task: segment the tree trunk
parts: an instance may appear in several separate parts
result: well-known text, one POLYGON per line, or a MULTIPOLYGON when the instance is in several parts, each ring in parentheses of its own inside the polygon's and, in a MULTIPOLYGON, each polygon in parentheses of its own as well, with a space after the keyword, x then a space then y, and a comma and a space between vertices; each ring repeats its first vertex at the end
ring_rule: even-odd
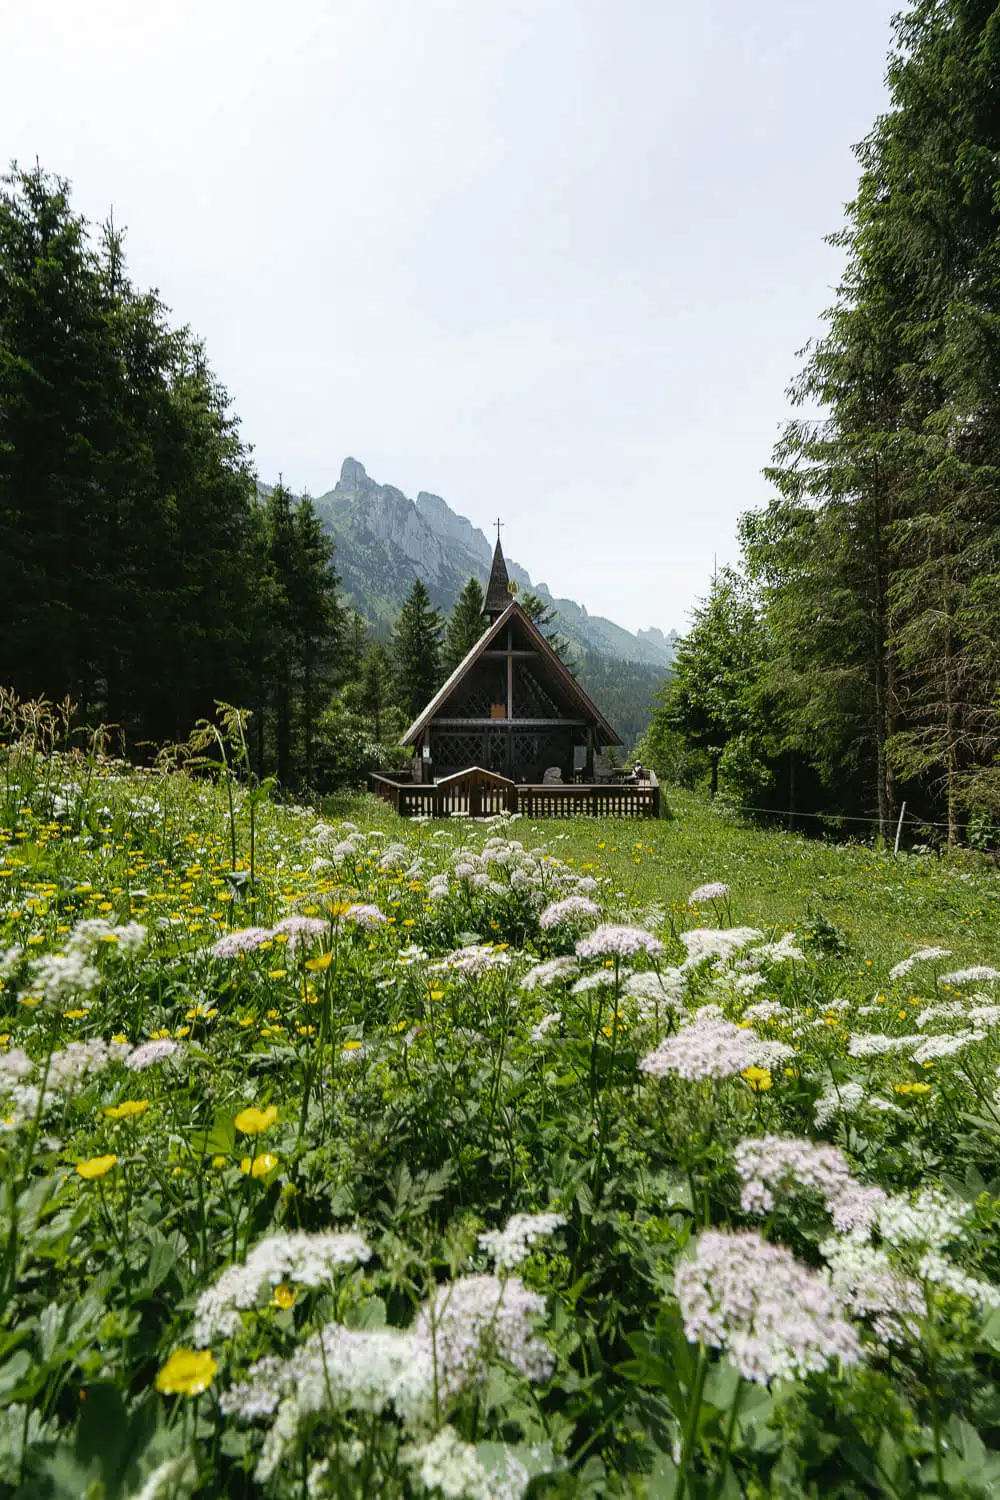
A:
POLYGON ((890 716, 889 669, 887 592, 887 563, 884 553, 884 524, 882 500, 882 477, 880 467, 876 459, 872 488, 872 569, 873 597, 872 601, 874 714, 873 735, 879 840, 884 842, 889 836, 894 822, 895 800, 887 754, 890 716))
POLYGON ((287 658, 283 657, 278 662, 276 678, 275 728, 276 744, 276 771, 279 782, 286 787, 289 783, 291 768, 291 713, 290 666, 287 658))
POLYGON ((950 569, 946 562, 944 569, 944 611, 947 621, 944 638, 943 661, 943 683, 945 698, 945 736, 947 823, 947 842, 950 850, 958 841, 959 830, 958 817, 958 782, 959 778, 958 737, 960 706, 957 693, 950 569))
POLYGON ((303 696, 303 730, 304 774, 306 786, 311 788, 313 783, 313 751, 314 741, 313 718, 314 707, 313 698, 313 666, 311 645, 307 644, 304 657, 303 696))

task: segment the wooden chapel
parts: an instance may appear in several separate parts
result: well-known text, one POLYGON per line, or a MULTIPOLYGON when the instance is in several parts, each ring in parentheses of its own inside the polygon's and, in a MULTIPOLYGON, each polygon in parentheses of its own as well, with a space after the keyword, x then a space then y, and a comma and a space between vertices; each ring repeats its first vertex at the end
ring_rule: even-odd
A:
POLYGON ((570 784, 580 772, 588 782, 594 779, 594 758, 605 745, 620 745, 620 738, 578 683, 526 611, 518 604, 498 538, 483 607, 489 627, 402 737, 402 744, 414 747, 420 769, 415 780, 438 779, 474 765, 521 784, 543 782, 544 776, 570 784))
POLYGON ((517 601, 498 537, 483 606, 488 623, 481 637, 406 731, 400 743, 414 750, 413 777, 408 783, 372 773, 371 788, 405 816, 489 815, 501 811, 519 811, 534 816, 659 816, 659 787, 651 773, 643 781, 615 782, 601 751, 623 741, 578 683, 531 617, 517 601))

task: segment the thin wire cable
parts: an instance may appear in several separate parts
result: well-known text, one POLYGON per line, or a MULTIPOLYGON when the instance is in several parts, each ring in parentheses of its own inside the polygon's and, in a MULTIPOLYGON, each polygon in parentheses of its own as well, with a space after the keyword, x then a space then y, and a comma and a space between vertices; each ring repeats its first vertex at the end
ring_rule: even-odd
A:
MULTIPOLYGON (((748 805, 724 803, 718 804, 721 810, 759 813, 789 819, 811 818, 829 822, 854 822, 875 825, 879 825, 880 819, 876 816, 863 816, 834 813, 814 813, 802 811, 791 811, 787 809, 770 809, 753 807, 748 805)), ((903 821, 904 826, 911 826, 933 828, 947 828, 951 826, 946 822, 907 816, 903 821)), ((974 825, 967 823, 953 825, 960 830, 966 830, 974 825)), ((888 824, 895 826, 899 820, 895 817, 886 820, 888 824)))

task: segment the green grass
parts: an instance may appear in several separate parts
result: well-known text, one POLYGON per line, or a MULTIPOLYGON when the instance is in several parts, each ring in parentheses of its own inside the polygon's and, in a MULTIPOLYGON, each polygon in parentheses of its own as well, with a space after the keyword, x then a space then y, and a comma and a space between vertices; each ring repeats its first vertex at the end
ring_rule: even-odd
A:
MULTIPOLYGON (((668 797, 673 817, 659 821, 574 819, 519 823, 515 834, 529 847, 545 845, 580 868, 614 877, 615 887, 640 906, 655 902, 679 913, 693 888, 712 879, 730 884, 733 923, 811 931, 816 917, 822 917, 842 928, 852 948, 846 971, 881 982, 887 969, 918 946, 934 943, 951 947, 957 963, 994 961, 1000 947, 1000 878, 992 861, 966 853, 953 858, 877 851, 869 845, 832 843, 759 827, 683 791, 672 789, 668 797)), ((331 800, 330 807, 366 827, 405 830, 412 825, 372 798, 331 800)), ((706 924, 716 925, 715 912, 705 912, 706 924)))
POLYGON ((691 797, 674 795, 670 821, 429 825, 401 822, 375 798, 331 798, 323 817, 203 780, 21 752, 0 759, 0 1410, 0 1495, 129 1500, 170 1491, 171 1500, 441 1500, 439 1452, 458 1451, 445 1493, 474 1500, 503 1495, 541 1500, 681 1500, 820 1495, 836 1500, 997 1494, 1000 1481, 1000 976, 984 971, 973 994, 951 970, 994 958, 997 876, 986 860, 887 855, 753 828, 691 797), (798 934, 793 945, 773 945, 688 930, 736 924, 798 934), (932 942, 955 956, 886 981, 891 964, 932 942), (526 1215, 538 1234, 532 1253, 496 1265, 497 1237, 521 1235, 526 1215), (706 880, 727 882, 731 899, 698 911, 686 898, 706 880), (725 1312, 707 1334, 688 1292, 698 1283, 725 1312), (520 1333, 502 1346, 493 1331, 507 1295, 520 1333), (857 1293, 858 1242, 884 1280, 857 1293), (386 1349, 407 1368, 407 1386, 384 1386, 386 1349), (541 913, 569 894, 568 926, 541 913), (900 1314, 889 1335, 869 1319, 900 1314))

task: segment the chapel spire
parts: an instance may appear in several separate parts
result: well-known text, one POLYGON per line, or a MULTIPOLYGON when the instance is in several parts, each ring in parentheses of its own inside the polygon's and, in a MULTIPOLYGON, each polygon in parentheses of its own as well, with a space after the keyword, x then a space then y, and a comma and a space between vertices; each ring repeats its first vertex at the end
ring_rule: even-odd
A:
POLYGON ((499 533, 501 523, 497 521, 498 535, 482 611, 491 621, 496 620, 507 608, 511 602, 511 594, 510 583, 506 564, 502 550, 499 533))

